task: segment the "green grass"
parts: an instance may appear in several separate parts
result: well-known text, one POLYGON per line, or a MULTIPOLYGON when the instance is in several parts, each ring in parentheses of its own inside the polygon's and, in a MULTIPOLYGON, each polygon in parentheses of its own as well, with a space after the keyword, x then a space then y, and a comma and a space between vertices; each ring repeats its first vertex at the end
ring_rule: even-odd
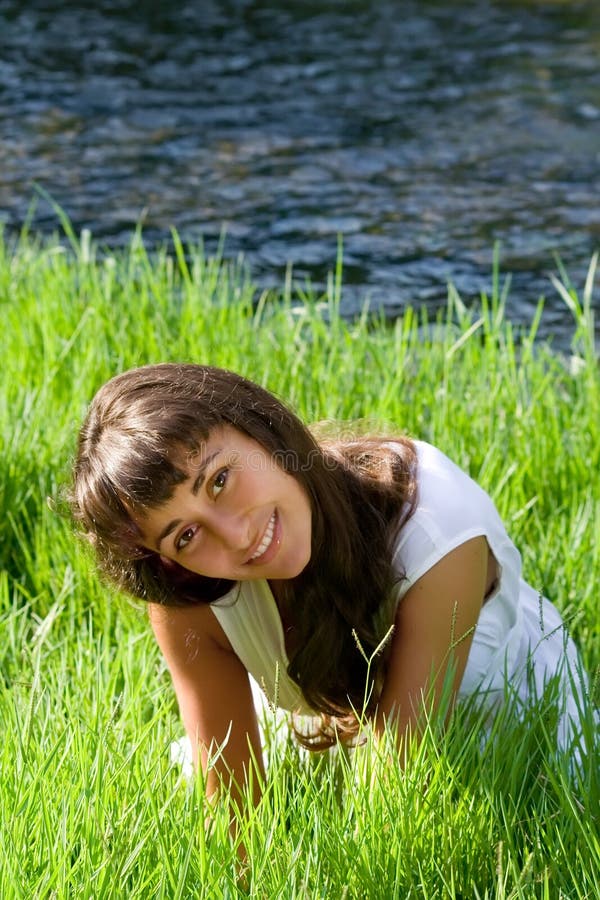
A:
POLYGON ((500 279, 494 273, 489 296, 470 312, 451 289, 447 310, 434 321, 411 309, 391 327, 367 312, 351 323, 340 318, 341 273, 339 265, 324 297, 286 284, 279 296, 260 297, 245 272, 178 243, 149 257, 138 233, 118 255, 100 254, 86 233, 78 238, 68 229, 70 246, 28 238, 0 242, 1 377, 0 388, 0 721, 0 897, 350 897, 579 898, 600 896, 600 789, 597 757, 590 757, 575 780, 569 779, 567 759, 557 759, 541 713, 522 724, 505 715, 495 724, 496 738, 482 752, 473 720, 463 710, 444 736, 431 728, 403 771, 371 746, 351 756, 305 757, 290 740, 273 756, 263 802, 241 825, 240 838, 248 848, 248 868, 241 874, 223 810, 207 832, 201 787, 186 788, 169 764, 168 746, 181 730, 169 680, 141 610, 98 583, 86 550, 75 539, 59 502, 86 404, 102 382, 125 367, 162 360, 210 362, 240 371, 286 398, 307 420, 357 420, 431 440, 461 464, 491 492, 523 557, 525 576, 555 602, 567 617, 589 672, 600 671, 599 583, 600 381, 593 335, 590 280, 579 294, 559 287, 573 313, 573 358, 568 360, 535 340, 537 321, 517 334, 506 319, 500 279))

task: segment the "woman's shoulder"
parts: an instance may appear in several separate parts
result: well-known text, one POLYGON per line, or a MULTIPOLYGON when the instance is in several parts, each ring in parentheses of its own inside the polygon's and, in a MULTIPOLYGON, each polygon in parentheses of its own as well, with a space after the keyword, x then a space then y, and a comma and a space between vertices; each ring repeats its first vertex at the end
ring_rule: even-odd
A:
POLYGON ((439 449, 424 441, 415 441, 417 456, 417 500, 413 514, 401 529, 395 545, 394 562, 413 579, 455 548, 476 536, 485 536, 491 549, 498 557, 502 548, 510 543, 503 523, 490 496, 463 470, 439 449))
POLYGON ((413 514, 399 531, 394 550, 394 564, 403 575, 399 596, 403 595, 412 584, 444 557, 473 538, 484 536, 501 572, 514 572, 516 578, 520 570, 520 556, 507 533, 502 520, 491 497, 468 474, 436 447, 423 441, 415 441, 417 456, 417 501, 413 514))
POLYGON ((424 519, 430 516, 443 531, 446 527, 452 531, 467 521, 491 518, 496 525, 500 520, 496 508, 489 494, 466 472, 438 448, 424 441, 414 441, 417 454, 417 471, 416 475, 418 498, 416 512, 424 519))
POLYGON ((174 649, 184 647, 188 648, 192 645, 199 647, 206 644, 216 646, 224 650, 231 650, 231 645, 227 636, 220 623, 213 613, 211 604, 203 603, 181 606, 169 606, 153 603, 148 603, 148 615, 151 625, 159 643, 164 653, 167 646, 174 649))

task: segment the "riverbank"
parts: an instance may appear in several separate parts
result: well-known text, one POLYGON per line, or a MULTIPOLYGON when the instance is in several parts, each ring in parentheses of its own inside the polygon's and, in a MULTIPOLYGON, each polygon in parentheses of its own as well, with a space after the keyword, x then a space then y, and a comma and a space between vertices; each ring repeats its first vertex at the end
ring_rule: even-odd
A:
POLYGON ((600 234, 598 145, 600 4, 596 0, 507 2, 503 0, 455 0, 451 3, 388 0, 281 4, 267 0, 230 4, 164 5, 146 15, 135 0, 76 5, 53 0, 27 5, 9 0, 0 4, 2 63, 0 70, 0 221, 17 233, 24 221, 48 235, 57 227, 56 210, 31 184, 42 187, 76 224, 112 246, 127 246, 131 230, 142 220, 148 245, 167 240, 171 223, 188 239, 202 237, 214 253, 226 222, 228 256, 243 252, 263 288, 279 285, 289 260, 315 283, 324 282, 340 232, 345 237, 345 312, 354 313, 367 293, 392 316, 409 301, 432 310, 443 307, 448 279, 471 301, 487 285, 494 241, 501 243, 503 270, 513 275, 509 304, 511 321, 529 322, 540 294, 548 297, 539 332, 567 345, 570 320, 547 278, 559 254, 579 283, 600 234))
MULTIPOLYGON (((150 259, 138 234, 114 257, 100 254, 87 234, 71 237, 71 247, 25 238, 15 245, 0 243, 1 358, 0 425, 3 465, 0 474, 0 719, 6 737, 0 756, 1 897, 102 896, 152 897, 237 896, 235 857, 222 820, 205 836, 202 794, 182 788, 168 762, 168 743, 181 732, 169 682, 141 612, 100 585, 61 511, 60 490, 66 481, 79 423, 96 388, 116 371, 158 360, 209 362, 242 372, 287 399, 307 420, 367 420, 372 427, 406 432, 436 443, 490 491, 523 555, 524 575, 562 609, 590 672, 600 667, 600 633, 598 629, 600 453, 600 382, 588 296, 569 300, 573 314, 573 354, 568 358, 535 341, 536 323, 518 334, 505 317, 501 280, 496 274, 479 308, 468 311, 451 290, 447 310, 434 321, 411 309, 392 325, 365 312, 351 323, 338 316, 344 279, 339 265, 323 297, 286 283, 277 296, 258 296, 247 273, 175 243, 150 259)), ((591 896, 598 892, 600 785, 591 761, 576 792, 569 783, 565 761, 556 764, 542 718, 525 727, 507 723, 499 741, 482 755, 465 716, 443 739, 429 734, 404 775, 397 767, 377 768, 372 788, 344 759, 304 759, 291 743, 274 764, 265 799, 246 827, 249 894, 270 897, 358 896, 591 896)))

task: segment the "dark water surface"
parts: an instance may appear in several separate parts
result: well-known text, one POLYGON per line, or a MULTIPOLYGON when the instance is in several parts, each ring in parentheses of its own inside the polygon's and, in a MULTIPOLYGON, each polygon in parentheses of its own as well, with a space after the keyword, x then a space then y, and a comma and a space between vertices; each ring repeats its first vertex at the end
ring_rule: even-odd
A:
MULTIPOLYGON (((94 4, 0 0, 0 217, 9 232, 20 228, 39 182, 64 209, 77 229, 89 227, 102 244, 124 244, 142 215, 147 242, 162 242, 174 224, 186 240, 204 238, 208 250, 215 250, 224 222, 227 229, 226 256, 243 253, 260 285, 281 285, 287 261, 293 262, 296 277, 322 284, 335 261, 338 232, 344 237, 345 310, 352 313, 367 295, 394 315, 406 302, 444 303, 449 278, 468 299, 489 288, 493 244, 501 241, 502 272, 511 273, 510 316, 527 322, 540 293, 549 296, 542 331, 564 341, 572 321, 548 281, 558 251, 576 285, 581 287, 592 252, 600 247, 600 3, 403 0, 292 2, 225 0, 170 3, 97 0, 94 4)), ((47 203, 39 201, 32 220, 36 230, 55 231, 58 219, 47 203)))

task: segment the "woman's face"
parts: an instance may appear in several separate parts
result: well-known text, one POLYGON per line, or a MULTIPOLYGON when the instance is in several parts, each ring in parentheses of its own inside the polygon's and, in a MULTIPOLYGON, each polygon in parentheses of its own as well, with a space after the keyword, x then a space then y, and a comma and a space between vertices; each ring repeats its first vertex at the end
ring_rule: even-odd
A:
POLYGON ((259 443, 229 425, 214 430, 187 464, 188 478, 176 487, 172 496, 165 504, 136 519, 136 524, 142 530, 144 545, 191 571, 207 577, 238 580, 294 578, 306 567, 311 555, 311 507, 305 490, 295 478, 285 472, 259 443))

